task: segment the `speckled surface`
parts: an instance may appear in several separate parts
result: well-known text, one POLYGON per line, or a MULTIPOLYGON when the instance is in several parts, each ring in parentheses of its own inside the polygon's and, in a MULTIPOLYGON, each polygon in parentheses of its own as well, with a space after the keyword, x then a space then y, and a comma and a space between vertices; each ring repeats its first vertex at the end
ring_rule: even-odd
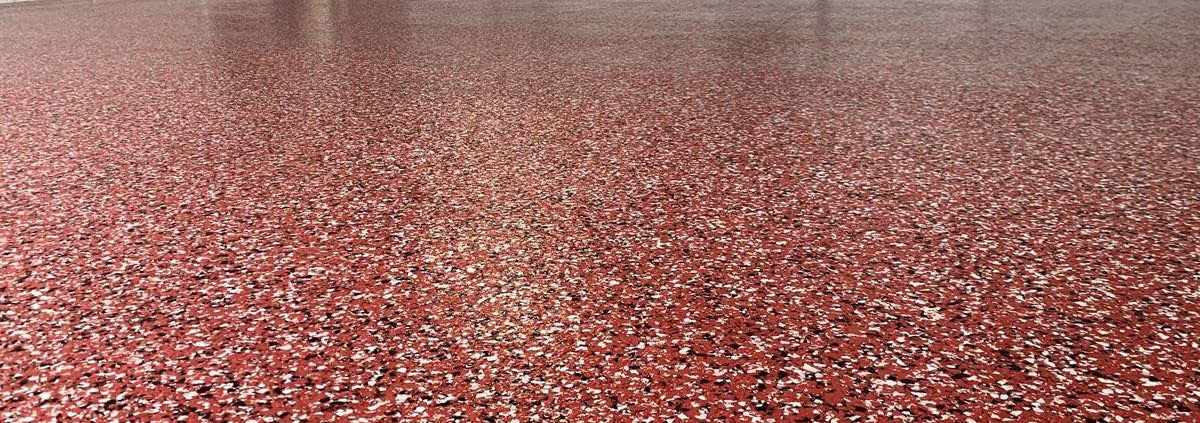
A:
POLYGON ((0 6, 0 419, 4 421, 758 421, 1196 421, 1200 408, 1200 92, 1200 3, 1192 1, 981 1, 518 2, 210 1, 37 2, 0 6))

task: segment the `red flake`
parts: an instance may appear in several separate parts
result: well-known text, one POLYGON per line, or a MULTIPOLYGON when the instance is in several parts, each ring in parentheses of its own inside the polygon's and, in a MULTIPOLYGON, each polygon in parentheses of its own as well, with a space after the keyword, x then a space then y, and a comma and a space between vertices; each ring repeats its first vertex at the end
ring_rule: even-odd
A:
POLYGON ((1195 5, 1179 0, 1130 7, 1116 2, 945 5, 938 11, 873 2, 634 3, 274 2, 24 2, 0 8, 0 421, 627 421, 789 421, 822 420, 949 421, 1186 420, 1197 414, 1197 286, 1200 221, 1196 51, 1178 47, 1197 37, 1195 5))

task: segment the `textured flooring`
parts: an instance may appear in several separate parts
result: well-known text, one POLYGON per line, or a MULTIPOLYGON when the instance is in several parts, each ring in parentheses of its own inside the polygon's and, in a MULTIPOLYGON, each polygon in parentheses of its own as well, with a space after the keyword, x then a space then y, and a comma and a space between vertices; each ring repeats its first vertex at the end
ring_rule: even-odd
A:
POLYGON ((0 420, 7 421, 765 421, 1197 421, 1200 404, 1200 3, 1186 0, 1112 1, 575 1, 37 1, 0 6, 0 420))

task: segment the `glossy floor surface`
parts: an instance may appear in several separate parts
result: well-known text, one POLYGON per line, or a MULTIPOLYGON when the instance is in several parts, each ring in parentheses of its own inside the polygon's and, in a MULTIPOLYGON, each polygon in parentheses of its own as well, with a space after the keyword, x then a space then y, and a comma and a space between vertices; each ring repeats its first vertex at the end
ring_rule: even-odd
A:
POLYGON ((1200 3, 1184 0, 1100 1, 602 1, 134 0, 34 2, 0 6, 0 419, 7 421, 505 421, 929 421, 1192 420, 1200 413, 1200 89, 1200 3))

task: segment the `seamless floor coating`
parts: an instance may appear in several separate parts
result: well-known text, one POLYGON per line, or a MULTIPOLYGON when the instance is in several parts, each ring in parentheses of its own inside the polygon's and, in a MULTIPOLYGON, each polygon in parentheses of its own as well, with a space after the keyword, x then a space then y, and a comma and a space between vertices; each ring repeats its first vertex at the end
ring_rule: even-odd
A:
POLYGON ((1200 204, 1200 3, 1182 0, 1120 1, 584 1, 33 1, 0 6, 0 419, 7 421, 705 421, 1193 421, 1200 412, 1200 204))

